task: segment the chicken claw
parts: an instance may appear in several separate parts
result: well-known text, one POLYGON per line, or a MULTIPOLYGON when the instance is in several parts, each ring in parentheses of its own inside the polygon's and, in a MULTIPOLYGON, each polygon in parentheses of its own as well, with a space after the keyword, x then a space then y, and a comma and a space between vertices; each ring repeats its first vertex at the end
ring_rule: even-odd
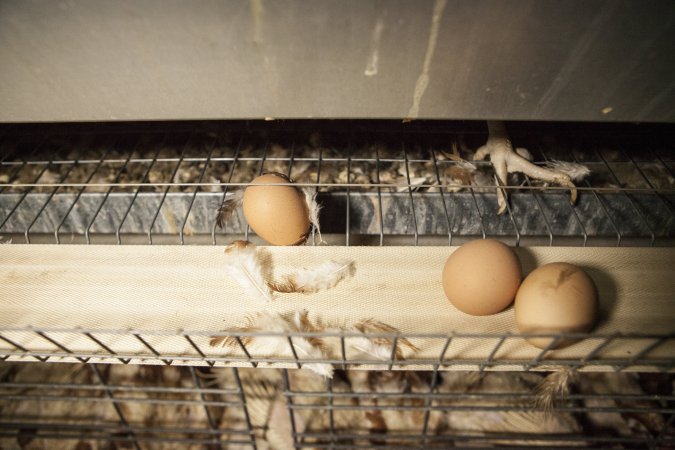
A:
MULTIPOLYGON (((499 186, 507 186, 507 173, 521 172, 533 178, 567 187, 570 189, 571 202, 575 204, 577 197, 577 190, 570 176, 565 173, 536 165, 521 155, 529 155, 526 149, 514 149, 502 121, 488 121, 488 138, 486 143, 478 149, 474 155, 474 160, 483 160, 489 156, 497 177, 499 186)), ((498 206, 499 204, 498 214, 502 214, 507 208, 507 195, 504 189, 498 188, 497 192, 498 206)))

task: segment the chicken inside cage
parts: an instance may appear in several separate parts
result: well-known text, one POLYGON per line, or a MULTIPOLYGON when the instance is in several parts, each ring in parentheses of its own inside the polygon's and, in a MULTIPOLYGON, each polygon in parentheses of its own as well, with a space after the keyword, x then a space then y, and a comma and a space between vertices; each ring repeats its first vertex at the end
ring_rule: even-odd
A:
POLYGON ((504 446, 523 447, 640 448, 656 441, 667 446, 672 438, 672 377, 666 374, 539 372, 432 372, 339 370, 331 380, 303 370, 239 369, 216 369, 130 365, 11 363, 2 366, 2 448, 208 448, 222 446, 226 448, 397 448, 500 447, 504 446))
MULTIPOLYGON (((0 305, 0 448, 490 448, 499 447, 668 448, 673 442, 675 342, 672 266, 675 231, 675 153, 672 126, 559 123, 518 123, 427 121, 295 121, 291 120, 130 124, 3 125, 0 146, 0 221, 2 298, 0 305), (555 261, 576 264, 597 288, 598 310, 592 328, 530 331, 518 329, 513 305, 483 317, 467 315, 446 299, 441 282, 442 266, 461 244, 486 238, 509 245, 527 277, 538 267, 555 261), (307 221, 298 246, 273 246, 247 211, 245 193, 262 174, 274 174, 306 204, 307 221)), ((262 224, 273 226, 292 213, 283 208, 262 224)))

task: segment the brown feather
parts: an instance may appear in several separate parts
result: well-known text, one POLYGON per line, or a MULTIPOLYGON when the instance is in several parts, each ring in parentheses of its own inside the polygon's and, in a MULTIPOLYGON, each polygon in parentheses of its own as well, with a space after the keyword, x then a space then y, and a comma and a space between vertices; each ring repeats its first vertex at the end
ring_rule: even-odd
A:
POLYGON ((535 393, 534 402, 536 407, 543 409, 546 414, 550 414, 556 406, 565 401, 570 389, 570 384, 576 379, 577 372, 569 368, 564 368, 559 371, 554 372, 550 374, 539 383, 535 388, 535 393))
MULTIPOLYGON (((365 319, 354 325, 355 329, 367 335, 369 333, 387 333, 396 334, 401 332, 397 329, 387 324, 371 319, 365 319)), ((400 336, 397 340, 397 347, 395 351, 395 355, 397 359, 403 359, 403 351, 400 347, 405 347, 414 352, 419 351, 419 348, 413 344, 407 339, 400 336)), ((393 343, 393 338, 370 338, 372 342, 379 346, 391 346, 393 343)))
MULTIPOLYGON (((232 348, 238 346, 238 342, 237 337, 241 340, 242 344, 246 346, 250 343, 253 337, 251 336, 211 336, 209 343, 210 347, 216 347, 218 346, 232 348)), ((247 333, 260 331, 260 328, 256 326, 256 318, 249 316, 245 318, 247 324, 242 327, 234 327, 221 331, 232 333, 247 333)))
POLYGON ((241 204, 243 200, 243 191, 234 191, 232 196, 229 199, 225 200, 219 208, 216 217, 216 225, 220 228, 224 228, 225 224, 234 213, 241 204))

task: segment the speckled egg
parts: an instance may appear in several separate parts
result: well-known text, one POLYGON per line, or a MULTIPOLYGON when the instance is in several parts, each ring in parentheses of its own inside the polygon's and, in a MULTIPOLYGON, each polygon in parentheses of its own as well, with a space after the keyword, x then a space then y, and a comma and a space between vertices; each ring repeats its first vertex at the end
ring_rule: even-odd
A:
MULTIPOLYGON (((572 264, 561 262, 555 262, 538 267, 526 277, 516 295, 515 304, 516 322, 520 332, 531 333, 588 332, 593 326, 598 316, 598 301, 597 290, 591 278, 580 268, 572 264)), ((543 337, 527 339, 530 343, 540 348, 546 348, 553 338, 543 337)), ((553 348, 560 348, 571 344, 576 341, 570 339, 559 340, 553 348)))

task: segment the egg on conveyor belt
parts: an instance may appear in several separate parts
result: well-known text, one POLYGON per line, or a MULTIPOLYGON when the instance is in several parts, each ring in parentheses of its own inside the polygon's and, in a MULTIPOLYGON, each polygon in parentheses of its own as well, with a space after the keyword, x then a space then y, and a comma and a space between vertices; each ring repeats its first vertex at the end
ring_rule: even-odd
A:
MULTIPOLYGON (((594 326, 598 311, 598 301, 596 288, 592 280, 583 270, 576 266, 568 263, 557 262, 544 265, 531 272, 522 283, 515 300, 515 312, 517 325, 520 332, 525 333, 534 333, 587 332, 594 326)), ((549 337, 527 339, 530 343, 540 348, 546 348, 553 338, 549 337)), ((574 339, 562 339, 551 348, 559 348, 575 343, 574 339)))
POLYGON ((273 245, 298 245, 304 243, 307 237, 310 226, 308 206, 302 193, 284 175, 273 173, 268 173, 255 178, 245 190, 243 198, 243 213, 248 223, 258 236, 273 245))
POLYGON ((468 314, 481 316, 498 313, 510 305, 514 299, 522 278, 522 271, 520 261, 512 249, 499 241, 487 239, 485 240, 474 240, 463 245, 450 255, 443 269, 442 281, 444 292, 452 304, 460 310, 468 314))

